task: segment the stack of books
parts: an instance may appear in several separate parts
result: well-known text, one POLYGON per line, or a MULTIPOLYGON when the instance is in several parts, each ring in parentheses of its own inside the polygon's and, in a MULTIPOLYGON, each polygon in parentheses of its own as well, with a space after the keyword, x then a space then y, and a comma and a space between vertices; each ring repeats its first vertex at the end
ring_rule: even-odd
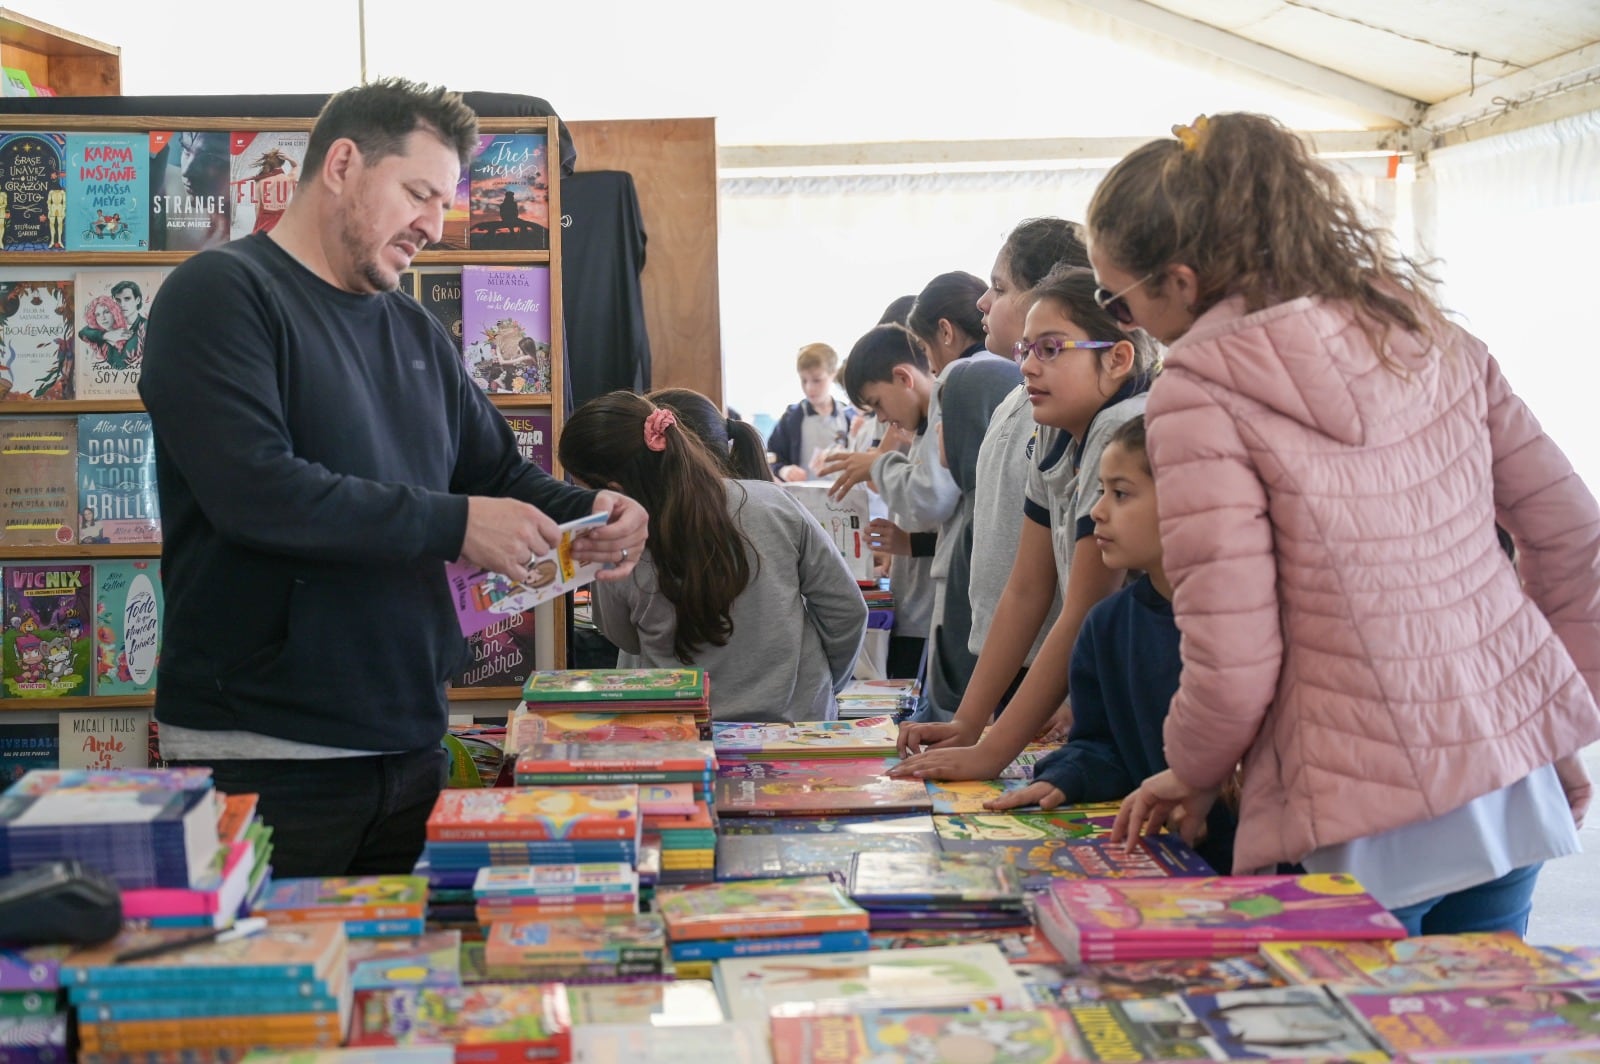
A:
POLYGON ((842 778, 778 779, 765 780, 720 778, 715 784, 716 812, 722 818, 839 816, 868 814, 883 816, 929 812, 932 807, 925 784, 921 780, 847 776, 842 778))
POLYGON ((525 701, 514 709, 508 722, 508 748, 513 755, 522 748, 533 743, 660 742, 684 742, 698 740, 701 730, 693 712, 673 710, 663 711, 533 711, 525 701))
POLYGON ((961 814, 936 817, 944 852, 982 855, 990 860, 1013 863, 1021 873, 1024 890, 1042 892, 1058 879, 1149 878, 1216 876, 1216 871, 1175 833, 1138 837, 1131 849, 1124 844, 1112 844, 1101 829, 1108 829, 1116 814, 1117 804, 1070 806, 1049 811, 1014 814, 961 814))
MULTIPOLYGON (((641 713, 689 713, 701 727, 710 722, 709 692, 711 680, 702 669, 685 668, 681 669, 618 669, 538 671, 531 673, 523 687, 523 702, 529 715, 546 716, 574 712, 641 713)), ((521 744, 525 739, 520 732, 512 736, 513 743, 521 744)))
POLYGON ((866 680, 853 680, 836 695, 840 720, 851 720, 880 715, 889 715, 897 718, 917 707, 920 696, 920 684, 915 678, 885 678, 866 680))
POLYGON ((457 987, 462 985, 461 959, 462 937, 458 930, 429 931, 410 937, 352 939, 349 944, 349 971, 352 990, 390 989, 419 986, 440 987, 457 987))
POLYGON ((746 761, 817 760, 880 760, 895 756, 898 727, 892 716, 880 715, 851 720, 786 723, 716 722, 711 727, 712 740, 719 764, 746 761))
POLYGON ((917 930, 1009 927, 1025 931, 1030 924, 1019 874, 1010 862, 993 860, 985 854, 937 853, 914 855, 880 851, 867 851, 856 854, 849 873, 848 892, 854 901, 869 912, 872 930, 917 930))
POLYGON ((155 770, 34 769, 25 774, 0 795, 0 876, 57 860, 79 860, 113 878, 125 891, 157 887, 193 890, 213 886, 221 844, 217 826, 221 811, 208 768, 155 770))
POLYGON ((1247 952, 1272 941, 1401 939, 1406 936, 1403 925, 1346 873, 1291 876, 1202 877, 1181 879, 1107 879, 1057 880, 1037 896, 1037 924, 1070 963, 1223 956, 1247 952))
POLYGON ((61 962, 60 977, 76 1016, 81 1052, 106 1060, 177 1050, 208 1051, 214 1059, 237 1058, 248 1047, 332 1047, 340 1044, 349 1021, 351 1000, 345 932, 338 922, 267 928, 237 940, 185 945, 144 959, 127 959, 130 953, 187 941, 190 932, 126 931, 108 943, 72 952, 61 962))
POLYGON ((473 886, 478 923, 488 925, 505 921, 541 921, 552 917, 633 915, 639 912, 639 879, 633 864, 627 861, 480 867, 473 886))
POLYGON ((593 863, 621 863, 637 867, 643 821, 639 813, 637 784, 444 790, 428 818, 423 858, 416 870, 429 881, 428 921, 445 929, 453 927, 475 936, 479 933, 477 902, 473 890, 480 869, 487 867, 593 863))
POLYGON ((709 978, 711 963, 719 958, 866 949, 869 914, 851 900, 838 881, 827 877, 800 877, 664 887, 657 892, 656 907, 665 923, 675 969, 680 978, 709 978))
POLYGON ((1326 984, 1355 992, 1376 991, 1395 993, 1475 987, 1513 987, 1600 982, 1600 961, 1559 947, 1529 945, 1512 932, 1422 936, 1394 941, 1273 942, 1260 947, 1261 960, 1287 982, 1302 985, 1326 984))
POLYGON ((0 1054, 6 1061, 18 1064, 56 1064, 67 1060, 67 1039, 68 1017, 61 1004, 59 966, 68 949, 60 946, 42 946, 20 950, 0 950, 0 1054))
MULTIPOLYGON (((640 784, 640 806, 643 819, 643 850, 653 857, 654 868, 649 880, 649 893, 653 896, 654 886, 711 881, 714 877, 718 822, 705 790, 697 783, 640 784)), ((641 891, 645 889, 645 863, 641 862, 641 891)))
POLYGON ((343 923, 348 937, 359 938, 415 936, 423 933, 428 890, 426 876, 392 874, 350 877, 294 878, 271 880, 253 912, 267 918, 270 923, 286 925, 328 921, 343 923))
POLYGON ((1070 1020, 1059 1010, 1045 1009, 1034 1011, 1009 1010, 977 1014, 955 1011, 926 1012, 900 1009, 875 1009, 852 1013, 774 1017, 770 1026, 776 1064, 823 1064, 836 1061, 965 1060, 1050 1062, 1081 1059, 1078 1040, 1070 1020))
POLYGON ((499 984, 487 983, 451 989, 427 987, 360 991, 355 996, 355 1014, 347 1045, 355 1048, 454 1046, 454 1060, 460 1064, 521 1064, 528 1061, 566 1061, 571 1059, 571 1031, 566 990, 561 984, 499 984))
POLYGON ((671 971, 662 919, 653 913, 621 916, 495 921, 482 945, 483 974, 492 981, 581 983, 662 978, 671 971))

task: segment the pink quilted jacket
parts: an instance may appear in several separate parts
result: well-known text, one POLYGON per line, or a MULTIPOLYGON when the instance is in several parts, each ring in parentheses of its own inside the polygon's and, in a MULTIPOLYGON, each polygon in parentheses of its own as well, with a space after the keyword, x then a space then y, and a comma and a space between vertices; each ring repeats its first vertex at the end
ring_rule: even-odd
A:
POLYGON ((1313 850, 1441 815, 1600 738, 1600 508, 1475 337, 1452 329, 1443 352, 1424 352, 1409 334, 1390 338, 1409 376, 1385 370, 1347 305, 1300 298, 1247 316, 1237 299, 1210 309, 1170 350, 1147 404, 1149 450, 1156 475, 1162 540, 1182 640, 1183 676, 1165 725, 1165 754, 1174 773, 1190 786, 1217 786, 1242 758, 1245 778, 1234 869, 1245 871, 1299 859, 1313 850), (1518 542, 1521 582, 1496 541, 1496 518, 1518 542))

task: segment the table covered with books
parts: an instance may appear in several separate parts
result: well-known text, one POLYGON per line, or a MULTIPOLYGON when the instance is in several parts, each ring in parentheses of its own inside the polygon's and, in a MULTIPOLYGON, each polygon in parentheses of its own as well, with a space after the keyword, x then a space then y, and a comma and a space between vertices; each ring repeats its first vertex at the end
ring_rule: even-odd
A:
MULTIPOLYGON (((0 951, 0 1064, 78 1060, 89 1064, 381 1060, 496 1064, 520 1061, 1038 1062, 1209 1059, 1489 1059, 1600 1061, 1600 948, 1534 947, 1505 934, 1405 938, 1402 926, 1347 875, 1221 877, 1174 834, 1111 845, 1112 805, 988 812, 983 803, 1028 779, 1033 749, 995 781, 949 784, 888 778, 896 728, 891 712, 800 724, 710 723, 704 677, 690 669, 535 674, 505 730, 503 767, 479 758, 482 785, 446 789, 430 817, 424 857, 409 874, 314 880, 271 877, 271 838, 246 795, 218 795, 205 770, 35 770, 0 796, 0 875, 52 860, 79 860, 117 881, 125 925, 115 940, 88 946, 37 945, 0 951)), ((879 686, 862 699, 902 697, 879 686)))

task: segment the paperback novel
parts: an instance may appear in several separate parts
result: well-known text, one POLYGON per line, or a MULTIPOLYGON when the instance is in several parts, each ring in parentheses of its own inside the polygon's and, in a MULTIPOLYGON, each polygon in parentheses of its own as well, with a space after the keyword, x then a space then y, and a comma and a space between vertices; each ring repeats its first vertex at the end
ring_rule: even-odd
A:
POLYGON ((231 234, 234 239, 271 230, 277 223, 293 197, 308 143, 309 132, 234 132, 229 136, 230 172, 229 178, 231 234))
POLYGON ((538 133, 480 134, 477 152, 469 164, 470 213, 467 243, 472 250, 541 250, 549 248, 548 189, 546 167, 546 135, 538 133))
POLYGON ((4 345, 0 352, 0 400, 70 399, 74 397, 73 282, 64 280, 0 280, 0 337, 4 345))
POLYGON ((106 769, 148 768, 148 732, 151 716, 149 709, 112 709, 108 710, 62 711, 57 714, 60 755, 59 768, 106 769))
POLYGON ((154 439, 149 414, 141 412, 79 415, 77 449, 79 541, 86 544, 158 543, 162 537, 156 479, 154 439))
POLYGON ((78 271, 74 284, 76 343, 75 385, 77 398, 135 398, 142 366, 150 311, 167 271, 158 269, 78 271))
POLYGON ((648 703, 682 701, 702 701, 705 697, 705 675, 703 669, 610 669, 539 671, 530 676, 524 688, 523 699, 530 704, 549 703, 648 703))
POLYGON ((230 239, 229 194, 230 161, 228 132, 217 131, 156 131, 149 133, 150 239, 153 250, 194 251, 218 246, 230 239))
POLYGON ((548 473, 552 468, 552 455, 551 446, 553 435, 551 414, 542 410, 523 413, 506 413, 506 420, 513 432, 519 451, 524 458, 548 473))
POLYGON ((76 485, 77 421, 72 418, 0 418, 0 546, 63 546, 77 541, 76 485))
POLYGON ((70 251, 144 251, 150 248, 149 207, 149 160, 147 134, 123 133, 68 133, 67 138, 65 183, 68 211, 66 248, 70 251))
POLYGON ((558 526, 560 537, 554 549, 533 559, 526 580, 515 581, 501 574, 461 561, 446 563, 446 576, 451 597, 463 634, 470 636, 482 631, 499 620, 526 611, 543 602, 590 583, 606 565, 598 562, 581 562, 573 556, 573 548, 583 533, 606 522, 607 514, 590 514, 558 526))
POLYGON ((48 698, 89 695, 91 686, 89 621, 92 615, 92 568, 85 563, 6 564, 3 571, 5 623, 3 641, 5 698, 48 698))
POLYGON ((547 394, 551 391, 550 271, 544 266, 467 266, 461 270, 463 358, 469 375, 486 393, 547 394))
POLYGON ((68 215, 65 181, 66 137, 64 133, 38 132, 0 132, 0 252, 64 250, 68 215))
POLYGON ((164 598, 157 560, 130 560, 95 563, 94 684, 97 693, 105 695, 139 694, 154 691, 160 655, 164 598))

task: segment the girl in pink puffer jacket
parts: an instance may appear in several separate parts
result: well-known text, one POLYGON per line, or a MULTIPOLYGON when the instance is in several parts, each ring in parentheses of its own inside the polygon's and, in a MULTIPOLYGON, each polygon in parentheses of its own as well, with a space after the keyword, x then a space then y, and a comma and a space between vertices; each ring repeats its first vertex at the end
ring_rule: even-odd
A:
POLYGON ((1600 508, 1509 385, 1482 344, 1443 316, 1432 296, 1432 280, 1365 224, 1336 175, 1312 158, 1300 140, 1268 117, 1220 115, 1136 150, 1114 168, 1095 193, 1088 215, 1090 254, 1106 309, 1171 346, 1146 409, 1164 552, 1182 644, 1182 678, 1164 727, 1167 771, 1150 778, 1124 803, 1118 835, 1154 828, 1181 806, 1186 824, 1199 824, 1220 782, 1244 762, 1235 870, 1244 873, 1296 861, 1312 872, 1351 871, 1415 933, 1524 928, 1541 862, 1571 852, 1591 792, 1577 751, 1600 737, 1600 508), (1516 539, 1518 569, 1497 546, 1496 519, 1516 539))

